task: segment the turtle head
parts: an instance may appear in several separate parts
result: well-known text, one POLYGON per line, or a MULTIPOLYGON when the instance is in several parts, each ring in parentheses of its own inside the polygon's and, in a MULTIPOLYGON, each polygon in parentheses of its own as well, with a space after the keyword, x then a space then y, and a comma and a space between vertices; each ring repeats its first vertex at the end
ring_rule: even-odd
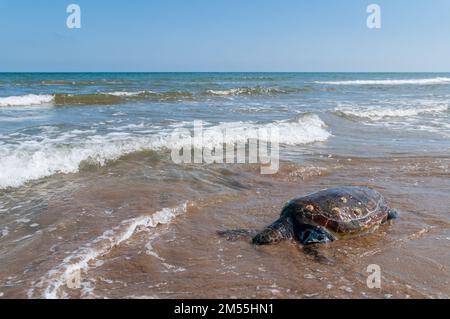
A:
POLYGON ((267 227, 253 238, 253 244, 258 245, 268 245, 273 244, 289 239, 293 238, 293 226, 292 221, 288 218, 282 218, 267 227))
POLYGON ((394 210, 390 209, 388 211, 388 220, 390 220, 397 219, 398 217, 398 212, 394 210))

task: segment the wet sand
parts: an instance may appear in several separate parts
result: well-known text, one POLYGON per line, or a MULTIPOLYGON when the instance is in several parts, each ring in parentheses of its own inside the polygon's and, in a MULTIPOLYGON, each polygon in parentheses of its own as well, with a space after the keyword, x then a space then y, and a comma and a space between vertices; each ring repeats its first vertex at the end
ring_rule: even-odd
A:
POLYGON ((5 191, 1 194, 4 207, 10 214, 1 214, 3 228, 0 243, 2 262, 0 270, 0 292, 3 298, 301 298, 449 298, 450 260, 448 253, 450 246, 450 156, 403 156, 372 158, 315 156, 302 163, 283 162, 279 173, 273 176, 260 175, 258 166, 242 165, 220 166, 187 166, 182 168, 144 152, 101 168, 85 167, 80 173, 54 176, 13 191, 5 191), (286 201, 321 189, 341 185, 367 185, 375 188, 384 194, 393 208, 400 212, 399 219, 383 226, 374 234, 320 246, 319 253, 333 261, 332 265, 320 263, 302 251, 298 244, 287 241, 275 246, 255 247, 248 241, 229 242, 215 235, 218 230, 241 228, 260 229, 276 219, 286 201), (382 273, 381 289, 367 288, 367 267, 372 264, 380 265, 382 273), (67 288, 67 281, 79 273, 79 285, 73 289, 67 288), (18 202, 23 207, 14 207, 18 202))

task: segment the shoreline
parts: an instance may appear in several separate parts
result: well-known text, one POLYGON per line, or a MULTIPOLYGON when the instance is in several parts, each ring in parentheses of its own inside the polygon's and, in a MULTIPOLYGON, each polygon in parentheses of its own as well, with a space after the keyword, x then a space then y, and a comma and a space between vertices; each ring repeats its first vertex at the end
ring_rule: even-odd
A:
MULTIPOLYGON (((444 256, 445 246, 437 245, 432 249, 434 242, 450 244, 445 238, 450 221, 442 219, 442 209, 448 206, 434 189, 442 183, 448 182, 450 158, 442 158, 447 165, 446 174, 421 173, 423 167, 431 165, 428 159, 366 160, 341 161, 337 159, 326 159, 322 170, 283 161, 281 172, 276 178, 257 175, 257 168, 221 169, 214 173, 228 180, 231 191, 204 195, 209 190, 198 191, 197 199, 192 197, 189 182, 178 190, 178 198, 190 198, 190 205, 186 212, 166 225, 135 230, 131 237, 89 261, 89 269, 83 274, 84 290, 63 289, 58 297, 83 298, 98 297, 127 298, 131 296, 150 295, 160 298, 304 298, 385 298, 387 294, 397 298, 447 297, 450 293, 444 284, 448 279, 440 268, 450 263, 444 256), (227 242, 215 236, 216 231, 231 228, 262 228, 277 216, 284 202, 292 198, 335 185, 342 185, 351 181, 351 185, 369 185, 383 192, 394 207, 400 211, 400 218, 373 235, 332 243, 321 248, 322 254, 336 261, 334 266, 321 265, 307 257, 293 243, 285 242, 275 246, 255 248, 248 242, 227 242), (365 288, 365 267, 374 263, 386 268, 382 291, 375 291, 365 288), (426 183, 420 187, 414 187, 413 180, 433 180, 433 189, 426 183), (411 167, 408 174, 401 175, 397 173, 399 167, 411 167), (419 192, 426 189, 428 195, 435 193, 434 197, 425 199, 419 192), (425 279, 434 290, 426 289, 419 283, 425 279), (423 245, 428 247, 428 258, 424 259, 423 245), (195 289, 200 284, 207 295, 195 289), (419 207, 428 207, 425 215, 419 207), (186 286, 186 278, 190 278, 190 286, 186 286), (384 183, 386 179, 390 180, 390 185, 384 183), (286 269, 278 269, 281 263, 286 269), (415 197, 418 203, 410 202, 415 197)), ((39 297, 44 285, 39 287, 40 280, 65 258, 63 251, 70 251, 69 246, 89 243, 105 231, 123 223, 124 217, 116 211, 125 202, 132 203, 134 216, 144 216, 168 207, 176 207, 176 200, 160 197, 161 187, 146 185, 147 191, 142 190, 144 185, 121 186, 119 191, 116 183, 100 181, 99 186, 92 181, 85 191, 75 190, 64 209, 67 214, 91 207, 90 213, 78 213, 69 220, 62 214, 62 225, 50 225, 22 248, 28 251, 32 247, 40 247, 36 257, 24 255, 11 251, 7 260, 19 260, 24 257, 34 259, 40 255, 42 267, 12 280, 16 282, 13 289, 5 289, 5 278, 0 289, 5 298, 20 297, 39 297), (92 234, 78 244, 73 243, 65 237, 80 236, 70 231, 69 225, 82 234, 85 227, 92 234), (98 215, 108 207, 114 211, 109 218, 98 215), (59 234, 66 238, 55 251, 55 240, 59 234), (90 228, 91 223, 82 220, 88 216, 95 219, 96 230, 90 228), (52 258, 45 258, 40 254, 53 247, 52 258), (160 204, 154 208, 146 207, 145 203, 154 202, 157 197, 160 204), (95 188, 97 200, 90 195, 95 188), (30 284, 34 280, 34 288, 30 294, 30 284), (76 200, 80 208, 72 207, 76 200), (99 213, 91 211, 94 207, 99 213)), ((6 268, 16 272, 20 264, 6 262, 6 268)), ((51 209, 57 214, 64 206, 57 205, 51 209)), ((43 219, 27 222, 44 225, 43 219)), ((2 273, 1 278, 11 277, 6 273, 2 273)))
POLYGON ((0 225, 0 294, 1 298, 134 298, 143 297, 166 298, 429 298, 450 297, 449 278, 450 219, 448 214, 450 185, 450 116, 449 102, 450 74, 411 75, 407 74, 316 73, 150 74, 50 74, 0 75, 0 225), (400 218, 370 235, 320 246, 320 253, 334 262, 334 267, 319 264, 290 241, 267 247, 255 247, 247 241, 227 242, 215 236, 217 231, 240 228, 261 229, 276 219, 286 201, 323 189, 346 185, 372 187, 384 195, 393 209, 399 210, 400 218), (204 126, 201 148, 210 151, 226 142, 239 145, 247 137, 239 129, 257 132, 279 128, 279 171, 273 175, 261 175, 261 165, 247 164, 227 165, 175 164, 171 152, 191 143, 196 122, 201 120, 204 126), (378 265, 382 273, 382 290, 369 289, 367 284, 369 265, 378 265), (178 130, 185 132, 174 142, 170 137, 178 130))

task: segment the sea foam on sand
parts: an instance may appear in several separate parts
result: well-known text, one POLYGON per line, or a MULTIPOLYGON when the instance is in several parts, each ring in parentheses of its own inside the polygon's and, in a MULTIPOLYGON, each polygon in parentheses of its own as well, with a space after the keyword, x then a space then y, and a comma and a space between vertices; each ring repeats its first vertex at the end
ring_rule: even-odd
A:
POLYGON ((88 287, 88 290, 92 290, 88 284, 82 282, 83 278, 91 267, 96 267, 93 264, 96 260, 110 253, 115 247, 120 245, 131 239, 135 233, 155 228, 159 225, 165 225, 170 223, 179 215, 186 213, 190 203, 186 202, 174 208, 165 208, 153 214, 138 217, 124 221, 119 225, 110 230, 106 231, 100 236, 75 251, 65 258, 61 264, 51 270, 32 287, 28 292, 28 297, 33 298, 35 293, 36 288, 43 289, 42 297, 49 299, 66 298, 68 294, 64 292, 64 288, 78 281, 79 289, 88 287))

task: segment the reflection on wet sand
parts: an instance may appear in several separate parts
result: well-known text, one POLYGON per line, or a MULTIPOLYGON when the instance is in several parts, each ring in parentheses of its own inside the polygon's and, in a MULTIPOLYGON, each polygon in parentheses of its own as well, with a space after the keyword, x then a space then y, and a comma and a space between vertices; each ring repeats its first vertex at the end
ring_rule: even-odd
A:
POLYGON ((156 160, 144 155, 133 160, 121 161, 103 168, 83 170, 80 174, 56 176, 13 192, 2 192, 2 208, 13 213, 1 216, 3 226, 0 249, 2 259, 0 290, 5 297, 138 298, 218 298, 222 297, 287 298, 386 298, 449 297, 449 268, 450 226, 448 193, 450 189, 450 158, 445 156, 417 156, 374 158, 342 157, 319 157, 301 164, 283 161, 279 173, 273 176, 260 175, 258 166, 241 165, 219 166, 188 166, 180 168, 163 159, 156 160), (237 228, 260 229, 274 220, 287 200, 322 189, 342 185, 366 185, 379 190, 400 213, 399 219, 367 236, 321 245, 320 254, 334 261, 332 265, 320 264, 293 242, 284 242, 274 246, 254 247, 247 241, 229 242, 215 235, 218 230, 237 228), (382 274, 381 290, 367 288, 367 266, 380 265, 382 274), (73 289, 67 287, 65 275, 79 269, 79 285, 73 289), (41 200, 43 192, 51 195, 48 200, 41 200))

